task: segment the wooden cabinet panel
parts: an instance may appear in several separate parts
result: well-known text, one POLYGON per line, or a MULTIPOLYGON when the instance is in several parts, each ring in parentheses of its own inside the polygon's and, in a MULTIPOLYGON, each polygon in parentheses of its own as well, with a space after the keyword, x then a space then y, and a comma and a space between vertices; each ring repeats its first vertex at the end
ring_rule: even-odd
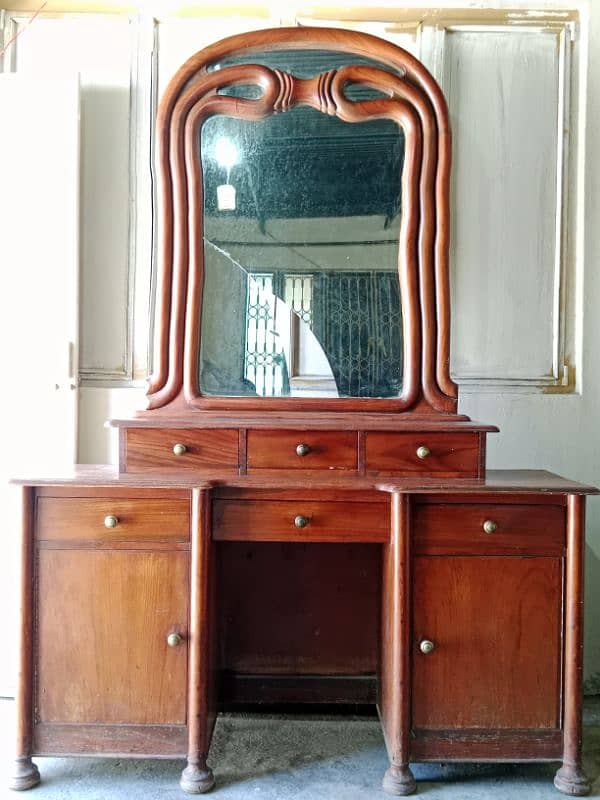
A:
POLYGON ((184 552, 146 552, 59 550, 42 549, 38 554, 36 710, 38 722, 126 724, 185 724, 187 649, 185 638, 188 614, 188 554, 184 552), (179 647, 168 647, 167 636, 172 632, 180 632, 184 638, 179 647))
POLYGON ((356 470, 358 462, 357 449, 358 434, 354 431, 288 430, 249 430, 247 436, 247 457, 248 469, 337 469, 356 470))
POLYGON ((561 601, 562 589, 561 559, 555 558, 488 557, 452 557, 418 557, 414 559, 413 632, 413 680, 412 723, 414 729, 552 729, 560 726, 561 601), (420 643, 425 640, 433 642, 434 650, 427 654, 421 652, 420 643))
POLYGON ((265 501, 261 502, 222 500, 215 500, 213 507, 213 538, 217 540, 246 541, 387 542, 390 536, 389 508, 377 503, 314 502, 310 498, 291 501, 265 501))
POLYGON ((189 504, 186 500, 168 499, 128 499, 108 497, 96 498, 40 497, 37 502, 37 540, 67 541, 91 539, 106 541, 148 540, 157 541, 189 541, 190 516, 189 504))
POLYGON ((480 453, 480 438, 478 433, 394 433, 382 432, 366 432, 366 471, 393 472, 397 475, 408 474, 430 474, 440 477, 477 477, 479 473, 480 453))
POLYGON ((521 505, 485 503, 481 504, 416 505, 413 512, 413 551, 418 554, 432 554, 499 555, 503 554, 550 555, 562 556, 565 544, 565 507, 540 504, 521 505))
POLYGON ((125 463, 121 465, 127 473, 187 472, 209 468, 220 469, 237 469, 239 464, 239 435, 237 430, 229 429, 155 428, 130 428, 120 434, 125 437, 125 463))

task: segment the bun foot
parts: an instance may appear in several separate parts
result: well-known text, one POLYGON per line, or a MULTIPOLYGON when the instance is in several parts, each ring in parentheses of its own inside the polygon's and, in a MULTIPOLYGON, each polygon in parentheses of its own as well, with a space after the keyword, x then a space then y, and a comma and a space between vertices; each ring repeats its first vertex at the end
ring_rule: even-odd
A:
POLYGON ((392 765, 386 772, 383 779, 383 788, 387 793, 399 796, 405 796, 414 793, 417 787, 416 781, 412 772, 408 766, 401 767, 392 765))
POLYGON ((40 783, 40 774, 37 766, 33 763, 29 757, 16 758, 12 775, 9 780, 9 789, 16 791, 24 791, 32 788, 36 786, 40 783))
POLYGON ((591 786, 584 772, 580 767, 568 766, 562 766, 557 772, 554 779, 554 785, 558 791, 570 796, 585 796, 589 794, 591 790, 591 786))
POLYGON ((180 786, 183 791, 189 794, 202 794, 211 790, 215 784, 214 776, 211 769, 206 766, 202 767, 194 764, 190 764, 183 770, 180 781, 180 786))

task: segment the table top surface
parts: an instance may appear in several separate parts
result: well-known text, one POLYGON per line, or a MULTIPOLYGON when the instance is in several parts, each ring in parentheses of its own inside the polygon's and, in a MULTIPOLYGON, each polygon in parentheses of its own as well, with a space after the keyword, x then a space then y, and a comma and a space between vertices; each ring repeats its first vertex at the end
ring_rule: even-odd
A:
POLYGON ((282 471, 277 473, 255 470, 246 475, 210 470, 196 470, 192 473, 129 474, 119 472, 117 467, 110 465, 76 465, 63 471, 58 470, 14 478, 10 483, 26 486, 54 486, 158 488, 228 487, 243 489, 321 490, 402 492, 408 494, 476 494, 499 493, 600 494, 599 488, 576 482, 543 470, 488 470, 484 479, 423 477, 399 477, 386 474, 360 476, 341 470, 282 471))

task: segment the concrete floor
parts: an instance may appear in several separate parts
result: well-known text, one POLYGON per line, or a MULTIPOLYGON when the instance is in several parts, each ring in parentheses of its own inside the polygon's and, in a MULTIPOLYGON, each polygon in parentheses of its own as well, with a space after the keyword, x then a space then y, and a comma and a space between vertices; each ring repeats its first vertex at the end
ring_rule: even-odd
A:
MULTIPOLYGON (((294 718, 236 715, 226 715, 218 719, 209 760, 214 770, 218 786, 209 797, 219 800, 373 800, 389 797, 379 788, 387 763, 379 722, 372 717, 326 718, 314 717, 294 718)), ((187 796, 178 789, 178 779, 183 765, 182 761, 130 760, 77 758, 63 759, 37 758, 43 782, 27 796, 34 800, 179 800, 187 796)), ((557 800, 560 796, 553 787, 552 780, 556 765, 450 765, 428 764, 412 766, 419 784, 419 793, 431 800, 511 800, 516 797, 531 800, 557 800)), ((592 796, 600 797, 600 697, 586 702, 584 746, 586 771, 592 782, 592 796)), ((0 797, 15 799, 18 795, 7 790, 5 776, 11 750, 13 702, 0 700, 0 749, 8 755, 2 759, 0 797)))

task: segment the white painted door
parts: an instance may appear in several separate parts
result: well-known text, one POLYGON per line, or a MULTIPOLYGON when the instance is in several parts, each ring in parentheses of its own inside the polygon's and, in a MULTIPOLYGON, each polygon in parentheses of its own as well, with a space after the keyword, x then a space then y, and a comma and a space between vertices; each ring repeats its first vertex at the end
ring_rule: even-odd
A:
POLYGON ((14 688, 15 672, 17 543, 19 538, 17 492, 6 484, 10 476, 29 475, 74 463, 76 454, 78 301, 79 109, 79 83, 77 74, 52 78, 47 76, 7 74, 0 76, 0 257, 2 284, 0 295, 0 361, 3 379, 1 395, 2 443, 0 450, 0 510, 3 522, 0 540, 0 641, 11 644, 0 659, 0 695, 10 695, 14 688))

